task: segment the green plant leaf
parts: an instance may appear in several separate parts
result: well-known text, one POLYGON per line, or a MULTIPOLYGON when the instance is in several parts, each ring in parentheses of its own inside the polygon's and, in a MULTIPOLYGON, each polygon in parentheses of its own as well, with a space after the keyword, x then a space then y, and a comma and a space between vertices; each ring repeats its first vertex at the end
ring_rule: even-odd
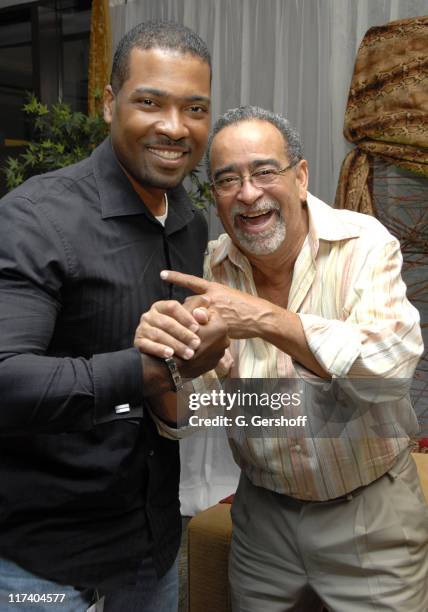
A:
POLYGON ((85 158, 92 152, 95 147, 103 141, 108 134, 108 127, 100 116, 91 117, 79 112, 73 112, 68 104, 59 102, 49 106, 42 104, 33 94, 27 93, 27 101, 22 110, 32 122, 33 137, 23 152, 15 158, 9 157, 1 170, 5 176, 8 189, 13 189, 30 177, 34 175, 58 169, 85 158))

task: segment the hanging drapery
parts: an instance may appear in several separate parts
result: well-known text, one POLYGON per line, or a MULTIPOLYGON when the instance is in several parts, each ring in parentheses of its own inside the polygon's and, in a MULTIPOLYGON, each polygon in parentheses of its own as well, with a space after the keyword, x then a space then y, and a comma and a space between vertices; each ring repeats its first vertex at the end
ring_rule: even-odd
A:
POLYGON ((383 26, 370 28, 366 33, 358 51, 345 114, 344 134, 346 139, 357 146, 347 156, 342 165, 336 196, 335 206, 374 215, 374 208, 369 184, 370 178, 370 155, 375 155, 395 165, 428 178, 428 16, 390 22, 383 26))
POLYGON ((94 114, 100 111, 102 106, 102 93, 110 78, 111 54, 111 38, 108 0, 93 0, 92 3, 89 58, 88 81, 88 110, 89 114, 94 114))

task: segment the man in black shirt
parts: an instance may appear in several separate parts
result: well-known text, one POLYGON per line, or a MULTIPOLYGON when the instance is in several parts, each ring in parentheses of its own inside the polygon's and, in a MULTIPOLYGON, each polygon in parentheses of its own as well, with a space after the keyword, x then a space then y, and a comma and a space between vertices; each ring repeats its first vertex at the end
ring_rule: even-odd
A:
POLYGON ((211 63, 204 41, 185 27, 169 23, 147 23, 136 27, 122 39, 114 57, 111 83, 105 91, 105 117, 112 134, 88 159, 67 168, 31 179, 1 200, 0 251, 0 610, 27 610, 19 594, 34 593, 38 609, 87 610, 95 588, 106 594, 105 611, 172 611, 177 605, 175 560, 180 540, 180 521, 178 495, 179 463, 177 443, 159 435, 150 410, 160 419, 171 420, 171 411, 164 399, 176 384, 169 369, 177 365, 181 375, 191 379, 214 366, 226 348, 225 326, 214 313, 184 360, 166 363, 141 354, 133 345, 141 315, 158 299, 171 299, 171 308, 185 297, 183 290, 165 286, 158 276, 163 267, 201 276, 207 233, 202 215, 193 208, 180 182, 201 159, 209 132, 211 63), (65 594, 62 599, 47 597, 54 593, 65 594))

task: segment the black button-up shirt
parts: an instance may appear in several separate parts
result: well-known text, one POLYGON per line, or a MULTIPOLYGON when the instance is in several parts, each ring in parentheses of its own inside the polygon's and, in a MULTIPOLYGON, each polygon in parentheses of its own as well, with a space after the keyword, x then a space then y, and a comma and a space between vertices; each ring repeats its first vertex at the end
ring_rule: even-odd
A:
POLYGON ((193 210, 183 187, 168 191, 169 211, 165 229, 152 215, 131 186, 114 155, 108 139, 88 159, 67 168, 31 179, 0 200, 0 555, 10 558, 27 569, 55 581, 78 586, 109 586, 132 581, 143 555, 151 555, 159 576, 169 568, 178 550, 180 531, 178 492, 179 460, 177 443, 160 437, 144 409, 142 367, 139 352, 131 346, 140 315, 157 299, 183 299, 184 291, 161 282, 158 274, 164 267, 200 275, 207 236, 206 224, 200 212, 193 210), (115 406, 130 403, 131 412, 116 415, 115 406))

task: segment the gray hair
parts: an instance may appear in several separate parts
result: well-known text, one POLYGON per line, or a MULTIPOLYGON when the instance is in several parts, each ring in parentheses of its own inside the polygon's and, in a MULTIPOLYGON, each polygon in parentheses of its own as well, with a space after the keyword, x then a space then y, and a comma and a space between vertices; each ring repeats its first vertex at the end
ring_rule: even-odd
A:
POLYGON ((205 161, 208 178, 212 180, 210 165, 212 143, 215 136, 223 129, 228 126, 244 121, 260 120, 269 122, 277 128, 283 136, 286 153, 289 159, 289 163, 296 163, 303 158, 303 152, 300 137, 297 131, 290 125, 289 121, 280 115, 260 107, 247 105, 228 110, 218 118, 209 137, 205 157, 205 161))

